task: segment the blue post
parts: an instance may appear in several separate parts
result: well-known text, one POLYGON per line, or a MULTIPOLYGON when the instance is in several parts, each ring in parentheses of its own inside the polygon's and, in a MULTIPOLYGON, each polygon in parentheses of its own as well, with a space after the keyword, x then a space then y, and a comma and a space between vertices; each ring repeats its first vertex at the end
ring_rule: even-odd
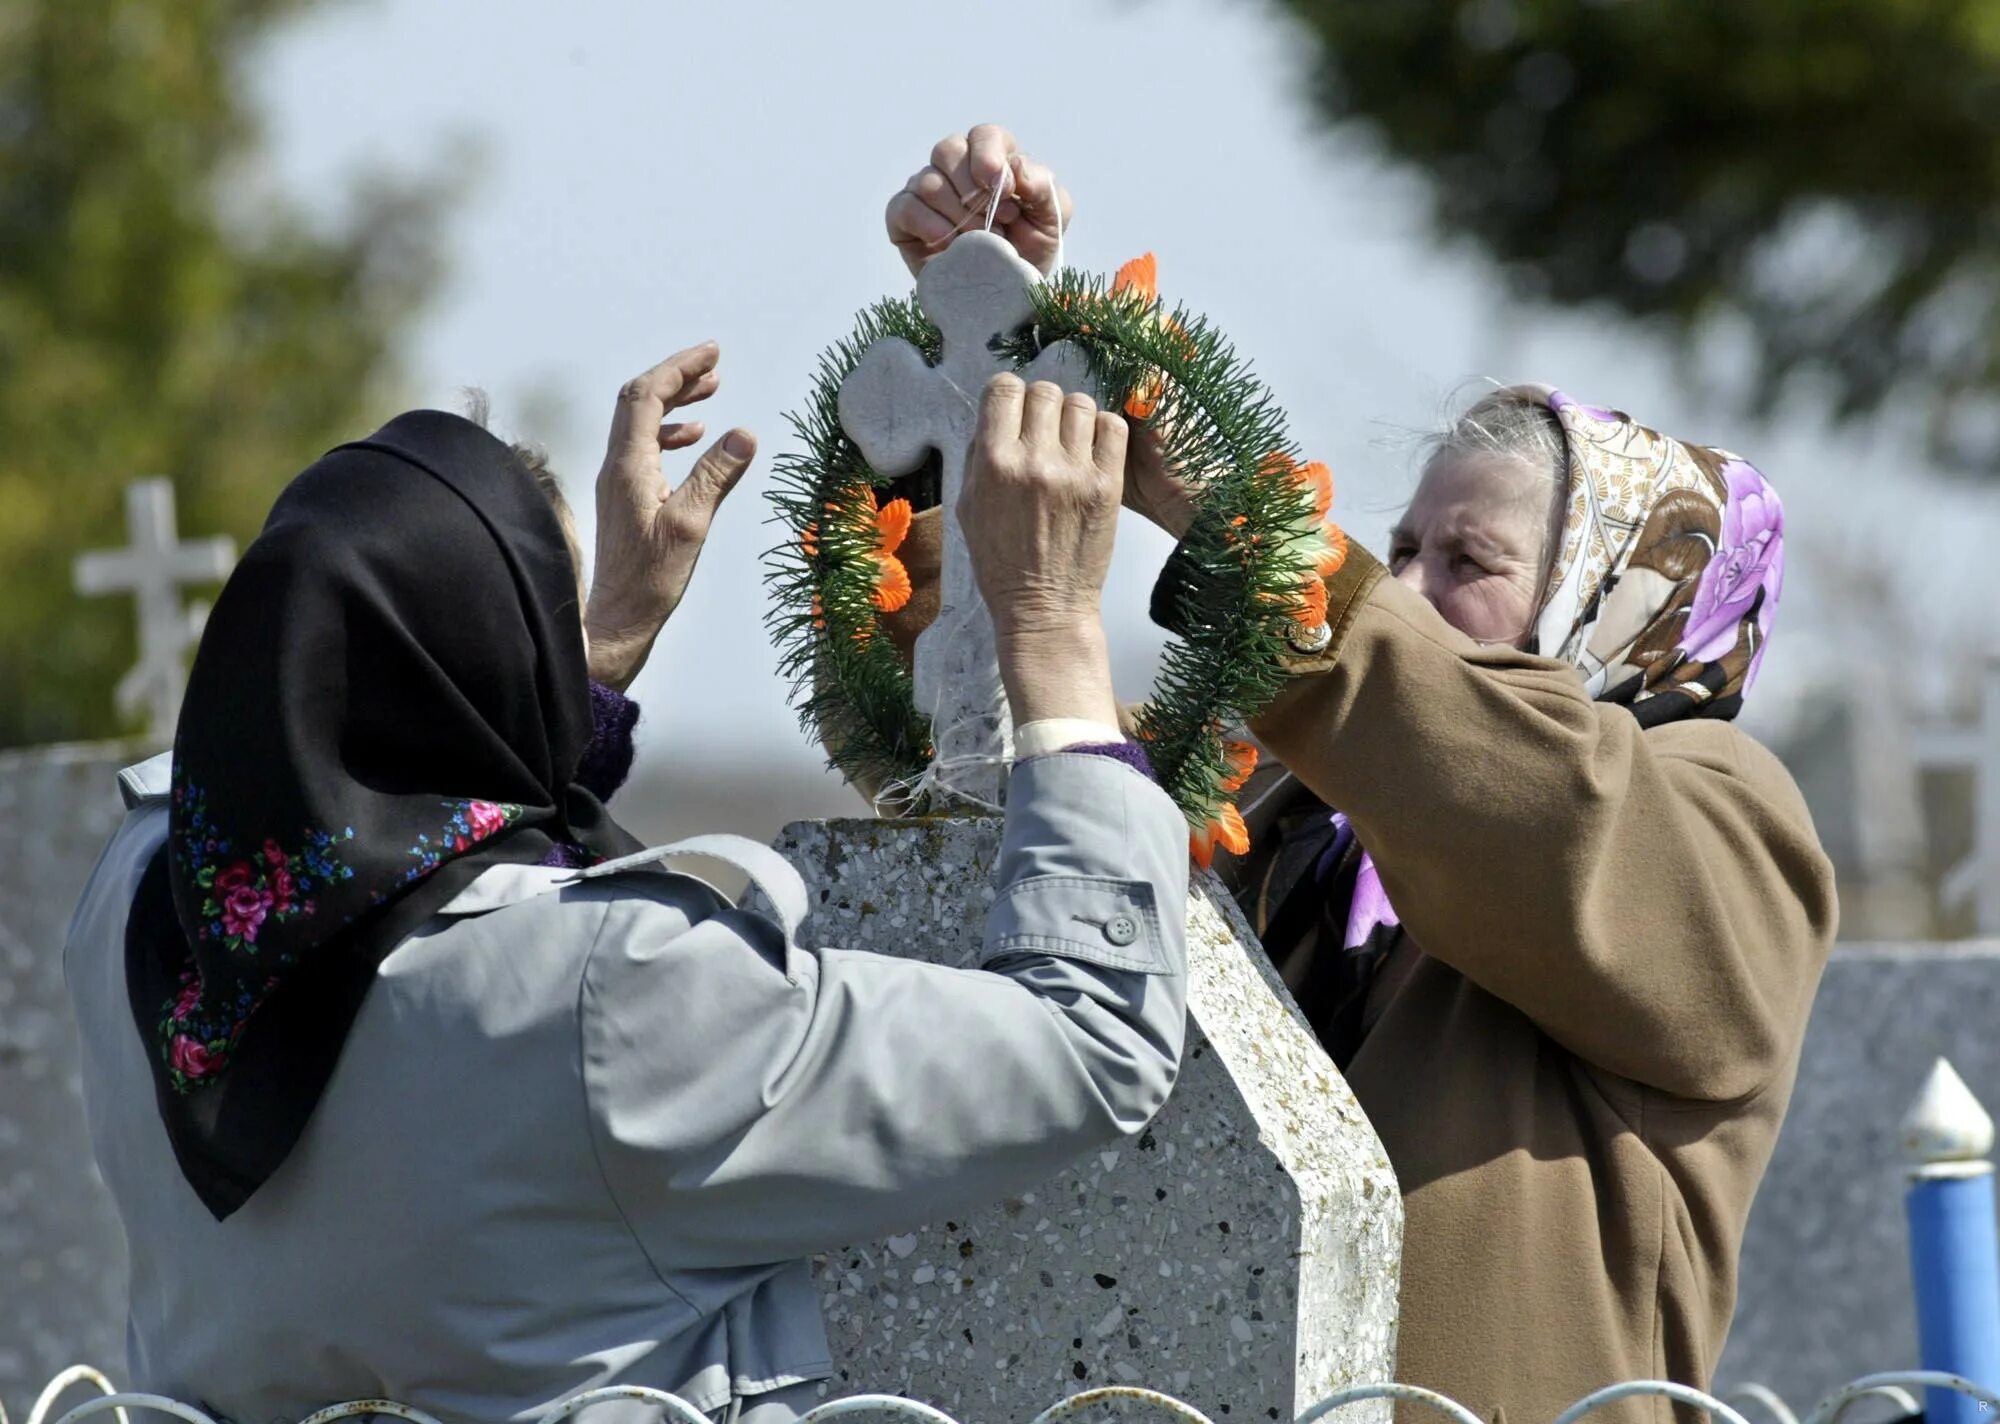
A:
MULTIPOLYGON (((1907 1210, 1923 1369, 1955 1373, 1989 1390, 2000 1390, 2000 1231, 1996 1231, 1993 1122, 1949 1063, 1940 1058, 1904 1123, 1904 1140, 1911 1157, 1907 1210)), ((1927 1390, 1926 1424, 1996 1424, 1989 1409, 1973 1399, 1949 1390, 1927 1390)))

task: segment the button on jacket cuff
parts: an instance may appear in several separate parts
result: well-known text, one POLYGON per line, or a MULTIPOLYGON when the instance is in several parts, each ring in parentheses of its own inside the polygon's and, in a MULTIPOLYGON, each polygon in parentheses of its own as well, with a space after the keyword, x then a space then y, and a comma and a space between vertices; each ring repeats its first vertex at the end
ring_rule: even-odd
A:
POLYGON ((1142 882, 1071 876, 1040 876, 1012 885, 988 914, 984 962, 1015 952, 1048 953, 1111 968, 1146 974, 1160 974, 1174 971, 1165 949, 1152 885, 1142 882))

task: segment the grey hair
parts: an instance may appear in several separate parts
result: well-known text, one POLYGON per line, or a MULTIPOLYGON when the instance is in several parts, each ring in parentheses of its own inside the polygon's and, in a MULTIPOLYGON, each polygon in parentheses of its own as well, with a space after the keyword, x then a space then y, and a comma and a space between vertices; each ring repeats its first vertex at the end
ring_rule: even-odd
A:
POLYGON ((1448 461, 1471 459, 1511 461, 1541 475, 1556 484, 1567 486, 1567 453, 1564 432, 1557 416, 1545 403, 1523 391, 1505 388, 1489 391, 1427 440, 1426 468, 1448 461))
MULTIPOLYGON (((551 466, 547 451, 541 446, 519 442, 508 442, 510 450, 527 470, 555 512, 573 562, 581 575, 583 557, 574 514, 559 477, 551 466)), ((484 429, 491 430, 492 402, 489 394, 480 387, 466 387, 461 392, 466 418, 484 429)))

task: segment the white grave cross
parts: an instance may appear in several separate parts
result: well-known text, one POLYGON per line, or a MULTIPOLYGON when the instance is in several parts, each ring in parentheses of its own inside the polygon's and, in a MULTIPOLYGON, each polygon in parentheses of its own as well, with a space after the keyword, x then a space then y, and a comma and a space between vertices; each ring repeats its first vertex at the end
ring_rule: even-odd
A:
MULTIPOLYGON (((973 231, 963 235, 923 269, 916 286, 917 303, 942 334, 942 360, 932 367, 910 343, 890 338, 874 344, 840 388, 840 423, 876 471, 893 476, 914 472, 935 449, 944 465, 941 498, 945 514, 939 614, 917 641, 914 670, 917 707, 932 718, 935 755, 931 780, 936 789, 988 809, 998 809, 1012 748, 1011 724, 999 672, 993 623, 976 586, 956 511, 981 392, 992 375, 1013 367, 994 345, 1033 319, 1032 287, 1041 277, 999 237, 973 231)), ((1083 351, 1064 341, 1049 347, 1019 373, 1025 381, 1051 381, 1066 390, 1095 392, 1083 351)))
POLYGON ((224 536, 181 542, 177 537, 172 484, 162 477, 134 481, 125 492, 130 548, 84 553, 74 561, 74 586, 85 596, 131 591, 139 608, 139 660, 117 687, 118 706, 126 712, 146 711, 150 736, 162 743, 172 740, 185 683, 185 655, 198 636, 206 608, 184 609, 178 585, 218 580, 228 575, 235 557, 234 542, 224 536))
POLYGON ((1973 844, 1969 855, 1945 875, 1941 888, 1946 904, 1974 903, 1976 930, 1983 935, 2000 935, 2000 657, 1988 662, 1982 679, 1980 712, 1971 727, 1932 724, 1920 728, 1917 738, 1917 759, 1926 766, 1954 769, 1970 768, 1975 778, 1973 844))

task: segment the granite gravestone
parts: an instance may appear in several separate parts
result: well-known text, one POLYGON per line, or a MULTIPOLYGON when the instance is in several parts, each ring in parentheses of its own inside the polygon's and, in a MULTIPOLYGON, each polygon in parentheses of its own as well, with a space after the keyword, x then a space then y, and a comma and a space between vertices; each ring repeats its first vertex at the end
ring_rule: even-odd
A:
POLYGON ((1839 1385, 1864 1373, 1917 1366, 1918 1351, 1904 1204, 1907 1164, 1901 1141, 1901 1120, 1939 1057, 1947 1058, 1989 1110, 2000 1104, 2000 942, 1836 947, 1818 993, 1790 1111, 1751 1216, 1742 1254, 1736 1319, 1715 1376, 1722 1390, 1753 1382, 1768 1385, 1800 1412, 1839 1385))
POLYGON ((95 1167, 83 1113, 75 1031, 60 956, 69 917, 102 847, 124 815, 115 780, 118 769, 150 754, 144 746, 108 744, 0 752, 0 1284, 0 1401, 22 1408, 58 1370, 74 1362, 89 1362, 122 1378, 124 1367, 125 1251, 121 1228, 95 1167))
MULTIPOLYGON (((1287 1420, 1341 1385, 1392 1377, 1402 1216, 1397 1183, 1375 1134, 1218 882, 1203 876, 1189 904, 1190 1035, 1175 1094, 1146 1132, 1080 1162, 1019 1199, 991 1204, 909 1234, 828 1254, 817 1267, 839 1375, 830 1393, 900 1392, 981 1424, 1025 1423, 1059 1397, 1102 1385, 1137 1385, 1175 1394, 1217 1418, 1287 1420)), ((916 648, 918 700, 939 731, 930 784, 960 804, 996 806, 1011 746, 990 621, 973 581, 955 509, 980 388, 1003 364, 994 341, 1030 319, 1033 271, 996 238, 977 233, 961 237, 919 277, 918 301, 943 333, 943 360, 934 368, 903 341, 872 347, 842 390, 842 424, 883 474, 905 473, 936 449, 945 467, 944 611, 916 648)), ((816 905, 809 942, 884 951, 956 966, 977 965, 1002 822, 980 818, 796 823, 776 843, 801 870, 816 905)), ((1082 353, 1058 343, 1021 374, 1088 390, 1082 353)), ((1386 1403, 1359 1409, 1362 1416, 1387 1419, 1386 1403)))
MULTIPOLYGON (((831 1393, 900 1392, 981 1424, 1023 1424, 1060 1397, 1102 1385, 1136 1385, 1175 1394, 1219 1420, 1288 1420, 1338 1387, 1393 1377, 1402 1209, 1397 1183, 1375 1134, 1220 884, 1204 873, 1192 889, 1188 924, 1190 1027, 1181 1075, 1168 1104, 1142 1134, 1079 1162, 1032 1192, 911 1233, 829 1254, 817 1264, 839 1377, 831 1393)), ((796 823, 776 843, 804 876, 815 905, 806 942, 890 952, 961 967, 977 965, 1002 821, 984 818, 906 823, 864 820, 796 823)), ((1359 1418, 1388 1419, 1387 1405, 1354 1406, 1359 1418)))

